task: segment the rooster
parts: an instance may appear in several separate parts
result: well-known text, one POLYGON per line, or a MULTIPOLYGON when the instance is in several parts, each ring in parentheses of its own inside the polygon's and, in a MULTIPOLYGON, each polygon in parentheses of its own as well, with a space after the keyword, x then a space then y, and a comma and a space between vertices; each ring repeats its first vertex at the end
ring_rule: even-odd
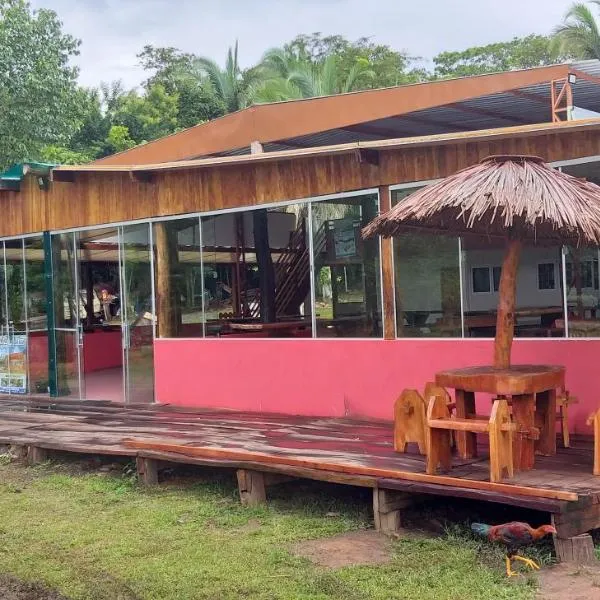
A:
POLYGON ((503 544, 507 547, 506 558, 506 571, 508 578, 517 574, 512 569, 512 560, 517 560, 523 562, 532 569, 536 570, 540 568, 536 562, 530 559, 517 555, 517 549, 531 545, 549 534, 556 534, 556 529, 550 525, 545 525, 537 528, 533 528, 528 524, 521 522, 510 522, 494 526, 480 523, 472 523, 471 528, 475 533, 485 537, 492 542, 499 542, 503 544))

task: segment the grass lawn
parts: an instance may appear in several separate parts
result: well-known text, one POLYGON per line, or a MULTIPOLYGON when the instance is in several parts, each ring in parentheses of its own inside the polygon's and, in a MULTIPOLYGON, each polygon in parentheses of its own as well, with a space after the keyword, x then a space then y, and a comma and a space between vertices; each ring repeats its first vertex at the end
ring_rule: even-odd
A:
POLYGON ((501 551, 454 533, 435 538, 393 541, 391 562, 377 566, 351 566, 333 570, 322 568, 290 553, 290 545, 299 540, 323 537, 372 526, 367 495, 354 489, 289 483, 274 489, 268 507, 243 509, 237 500, 233 472, 199 471, 195 479, 173 481, 153 490, 142 489, 131 476, 75 469, 71 463, 50 463, 30 469, 0 456, 0 573, 31 581, 40 581, 70 598, 93 599, 334 599, 347 600, 380 599, 425 600, 532 599, 535 595, 535 584, 527 577, 506 580, 501 551))

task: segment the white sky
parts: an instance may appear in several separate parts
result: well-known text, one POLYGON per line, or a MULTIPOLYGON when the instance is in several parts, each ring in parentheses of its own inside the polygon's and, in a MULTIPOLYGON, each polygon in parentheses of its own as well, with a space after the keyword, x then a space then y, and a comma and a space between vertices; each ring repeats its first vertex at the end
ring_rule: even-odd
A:
POLYGON ((137 64, 136 54, 147 44, 178 47, 183 50, 209 56, 223 64, 228 46, 239 40, 241 66, 249 66, 259 60, 265 49, 284 43, 301 33, 341 34, 352 40, 365 35, 374 40, 428 59, 442 50, 457 50, 534 33, 547 34, 561 21, 570 4, 569 0, 249 0, 31 0, 33 8, 50 8, 56 11, 63 22, 65 30, 82 40, 81 55, 77 61, 81 69, 80 80, 84 85, 96 85, 101 81, 120 79, 130 88, 144 80, 144 74, 137 64))

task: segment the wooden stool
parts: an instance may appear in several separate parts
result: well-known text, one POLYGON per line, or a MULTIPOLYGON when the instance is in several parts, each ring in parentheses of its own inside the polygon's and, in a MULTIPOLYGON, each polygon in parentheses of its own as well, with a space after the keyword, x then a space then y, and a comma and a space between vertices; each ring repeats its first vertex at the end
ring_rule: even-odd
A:
POLYGON ((488 433, 490 440, 490 482, 500 482, 506 472, 507 477, 512 477, 514 473, 513 460, 513 434, 516 429, 515 424, 511 422, 510 412, 507 400, 503 398, 495 399, 489 419, 481 418, 451 418, 447 404, 442 397, 434 396, 429 402, 427 414, 427 438, 428 452, 426 466, 427 474, 436 474, 438 467, 449 471, 451 463, 450 431, 464 431, 474 433, 488 433))
POLYGON ((570 447, 569 422, 568 415, 568 409, 569 405, 578 403, 578 399, 570 395, 568 391, 563 389, 556 397, 557 415, 557 420, 561 420, 561 428, 563 440, 563 444, 565 448, 570 447))
POLYGON ((427 454, 425 426, 426 407, 424 399, 416 389, 405 389, 396 401, 394 407, 394 449, 398 452, 405 453, 407 443, 412 442, 418 443, 419 452, 423 455, 427 454))
POLYGON ((590 415, 587 420, 587 425, 593 425, 594 429, 594 463, 593 474, 600 477, 600 409, 590 415))

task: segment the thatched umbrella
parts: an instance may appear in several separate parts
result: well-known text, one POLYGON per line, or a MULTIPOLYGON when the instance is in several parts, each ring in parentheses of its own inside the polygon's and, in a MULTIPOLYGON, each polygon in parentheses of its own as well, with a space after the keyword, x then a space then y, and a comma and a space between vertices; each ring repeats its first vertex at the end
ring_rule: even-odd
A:
POLYGON ((492 156, 472 166, 412 194, 389 211, 375 218, 363 231, 363 237, 368 238, 379 234, 390 237, 416 229, 436 234, 461 235, 477 235, 493 239, 506 239, 507 247, 500 278, 494 359, 494 366, 498 368, 510 367, 510 354, 514 332, 514 318, 518 262, 523 241, 546 244, 600 245, 600 187, 549 167, 540 158, 528 156, 492 156))

